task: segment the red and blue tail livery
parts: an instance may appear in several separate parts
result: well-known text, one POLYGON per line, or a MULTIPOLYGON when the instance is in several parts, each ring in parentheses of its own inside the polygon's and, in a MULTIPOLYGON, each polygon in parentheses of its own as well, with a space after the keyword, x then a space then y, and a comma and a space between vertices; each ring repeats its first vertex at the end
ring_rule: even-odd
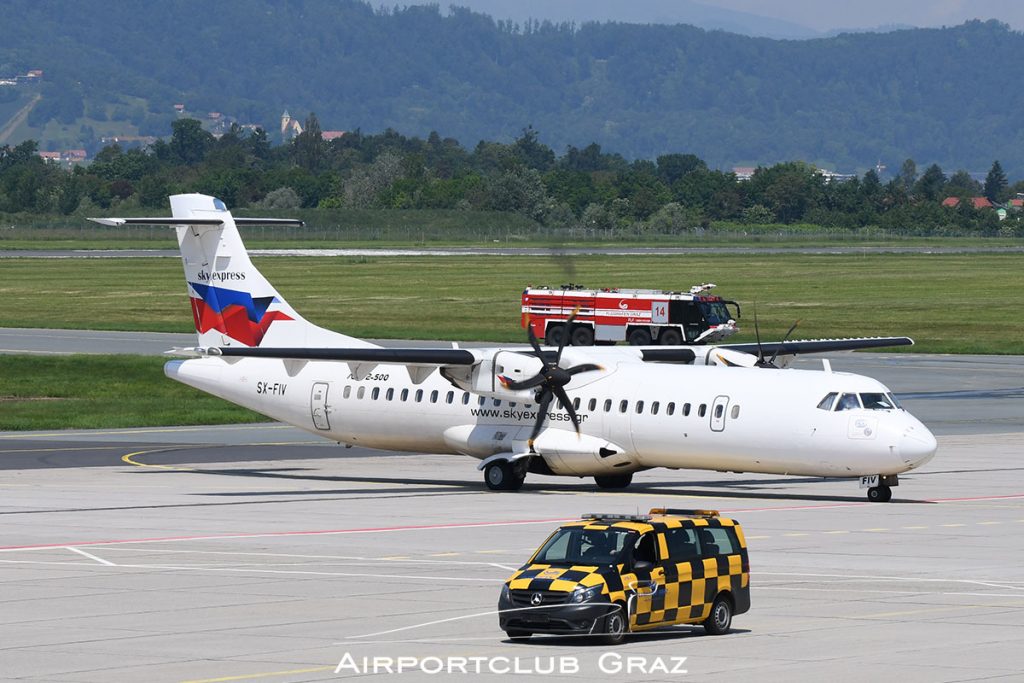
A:
POLYGON ((258 346, 272 324, 279 320, 294 320, 284 311, 269 311, 270 306, 280 300, 275 296, 259 297, 255 298, 248 292, 189 282, 189 286, 194 294, 189 293, 196 330, 200 334, 215 330, 247 346, 258 346))

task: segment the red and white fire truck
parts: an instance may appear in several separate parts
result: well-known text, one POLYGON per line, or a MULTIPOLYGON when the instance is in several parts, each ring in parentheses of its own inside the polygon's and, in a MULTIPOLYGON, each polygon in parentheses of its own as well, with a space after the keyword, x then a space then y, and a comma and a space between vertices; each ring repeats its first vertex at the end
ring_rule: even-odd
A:
POLYGON ((670 345, 715 343, 737 332, 735 319, 740 317, 739 304, 709 293, 716 286, 710 282, 689 288, 688 292, 636 289, 589 289, 573 284, 556 287, 528 287, 522 294, 522 328, 530 326, 536 336, 551 345, 560 344, 563 334, 568 334, 567 342, 579 346, 626 341, 633 345, 649 345, 653 343, 670 345), (570 329, 566 329, 566 321, 578 307, 578 311, 570 329), (735 317, 727 306, 735 306, 735 317))

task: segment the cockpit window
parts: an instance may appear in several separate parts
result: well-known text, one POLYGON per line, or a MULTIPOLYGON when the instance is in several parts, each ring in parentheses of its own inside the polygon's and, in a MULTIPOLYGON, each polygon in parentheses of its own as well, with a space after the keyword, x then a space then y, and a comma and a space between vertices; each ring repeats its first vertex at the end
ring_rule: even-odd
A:
POLYGON ((839 400, 836 411, 852 410, 859 409, 861 406, 857 395, 850 393, 844 393, 839 400))
POLYGON ((896 408, 902 410, 903 408, 901 404, 897 399, 894 394, 890 393, 886 393, 887 396, 896 408))
POLYGON ((822 399, 817 406, 817 408, 826 411, 830 411, 838 394, 835 392, 831 392, 822 399))
POLYGON ((870 410, 892 410, 897 408, 888 395, 884 393, 862 393, 860 396, 864 408, 870 410))

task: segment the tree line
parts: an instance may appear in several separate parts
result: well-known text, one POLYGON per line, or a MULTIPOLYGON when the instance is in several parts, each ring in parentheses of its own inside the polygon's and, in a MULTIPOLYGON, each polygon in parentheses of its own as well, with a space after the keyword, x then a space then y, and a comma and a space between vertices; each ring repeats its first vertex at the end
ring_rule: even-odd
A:
POLYGON ((811 165, 796 160, 758 168, 749 180, 738 181, 735 173, 714 169, 693 153, 674 153, 631 161, 594 143, 582 148, 570 146, 560 155, 540 141, 539 132, 528 126, 512 143, 481 141, 471 149, 434 131, 424 139, 389 130, 373 135, 356 131, 325 141, 316 114, 308 115, 303 132, 287 143, 274 146, 261 128, 251 132, 235 127, 219 139, 203 129, 198 119, 174 120, 171 136, 144 149, 107 145, 89 165, 66 169, 40 159, 35 141, 0 148, 0 213, 95 215, 98 209, 146 213, 166 206, 168 194, 196 191, 220 197, 232 209, 424 209, 479 210, 515 213, 548 230, 576 229, 609 236, 702 232, 718 225, 806 224, 851 231, 875 228, 902 234, 1021 235, 1017 210, 1001 223, 993 208, 976 208, 973 201, 960 201, 954 208, 941 205, 946 196, 968 199, 982 196, 1002 205, 1024 190, 1024 180, 1011 185, 997 160, 982 184, 961 169, 949 176, 935 163, 922 170, 909 158, 891 178, 881 178, 875 170, 842 182, 829 179, 811 165))

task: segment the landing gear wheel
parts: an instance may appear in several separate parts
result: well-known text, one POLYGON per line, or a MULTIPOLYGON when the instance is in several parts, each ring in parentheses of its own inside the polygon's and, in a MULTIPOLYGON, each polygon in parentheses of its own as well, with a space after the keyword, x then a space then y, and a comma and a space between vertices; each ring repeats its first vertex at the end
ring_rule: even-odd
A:
POLYGON ((561 324, 552 324, 547 329, 545 335, 545 344, 552 346, 558 346, 562 345, 562 340, 567 332, 565 326, 561 324))
POLYGON ((516 468, 507 460, 497 460, 487 465, 484 471, 484 479, 487 486, 490 490, 511 491, 517 490, 521 488, 524 482, 525 476, 518 472, 516 468))
POLYGON ((627 340, 630 345, 641 346, 650 345, 652 340, 649 330, 642 328, 636 328, 629 333, 627 340))
POLYGON ((683 340, 682 335, 679 330, 672 328, 668 328, 661 331, 658 337, 658 344, 670 346, 677 346, 682 344, 683 340))
POLYGON ((594 343, 594 332, 590 327, 584 326, 578 326, 572 331, 570 339, 573 346, 592 346, 594 343))
POLYGON ((632 473, 620 475, 599 475, 594 477, 596 483, 599 488, 608 489, 623 489, 628 487, 632 480, 632 473))
POLYGON ((526 639, 532 637, 533 633, 528 631, 515 629, 506 630, 506 635, 511 639, 526 639))
POLYGON ((870 502, 890 502, 892 495, 891 487, 883 485, 879 486, 869 488, 867 492, 867 497, 870 502))
POLYGON ((610 645, 616 645, 620 644, 624 641, 628 628, 625 617, 625 611, 620 605, 614 604, 611 612, 605 617, 602 631, 603 635, 603 643, 610 645))
POLYGON ((718 595, 712 606, 710 616, 702 623, 708 635, 722 635, 728 632, 731 626, 732 614, 733 609, 730 599, 724 595, 718 595))

